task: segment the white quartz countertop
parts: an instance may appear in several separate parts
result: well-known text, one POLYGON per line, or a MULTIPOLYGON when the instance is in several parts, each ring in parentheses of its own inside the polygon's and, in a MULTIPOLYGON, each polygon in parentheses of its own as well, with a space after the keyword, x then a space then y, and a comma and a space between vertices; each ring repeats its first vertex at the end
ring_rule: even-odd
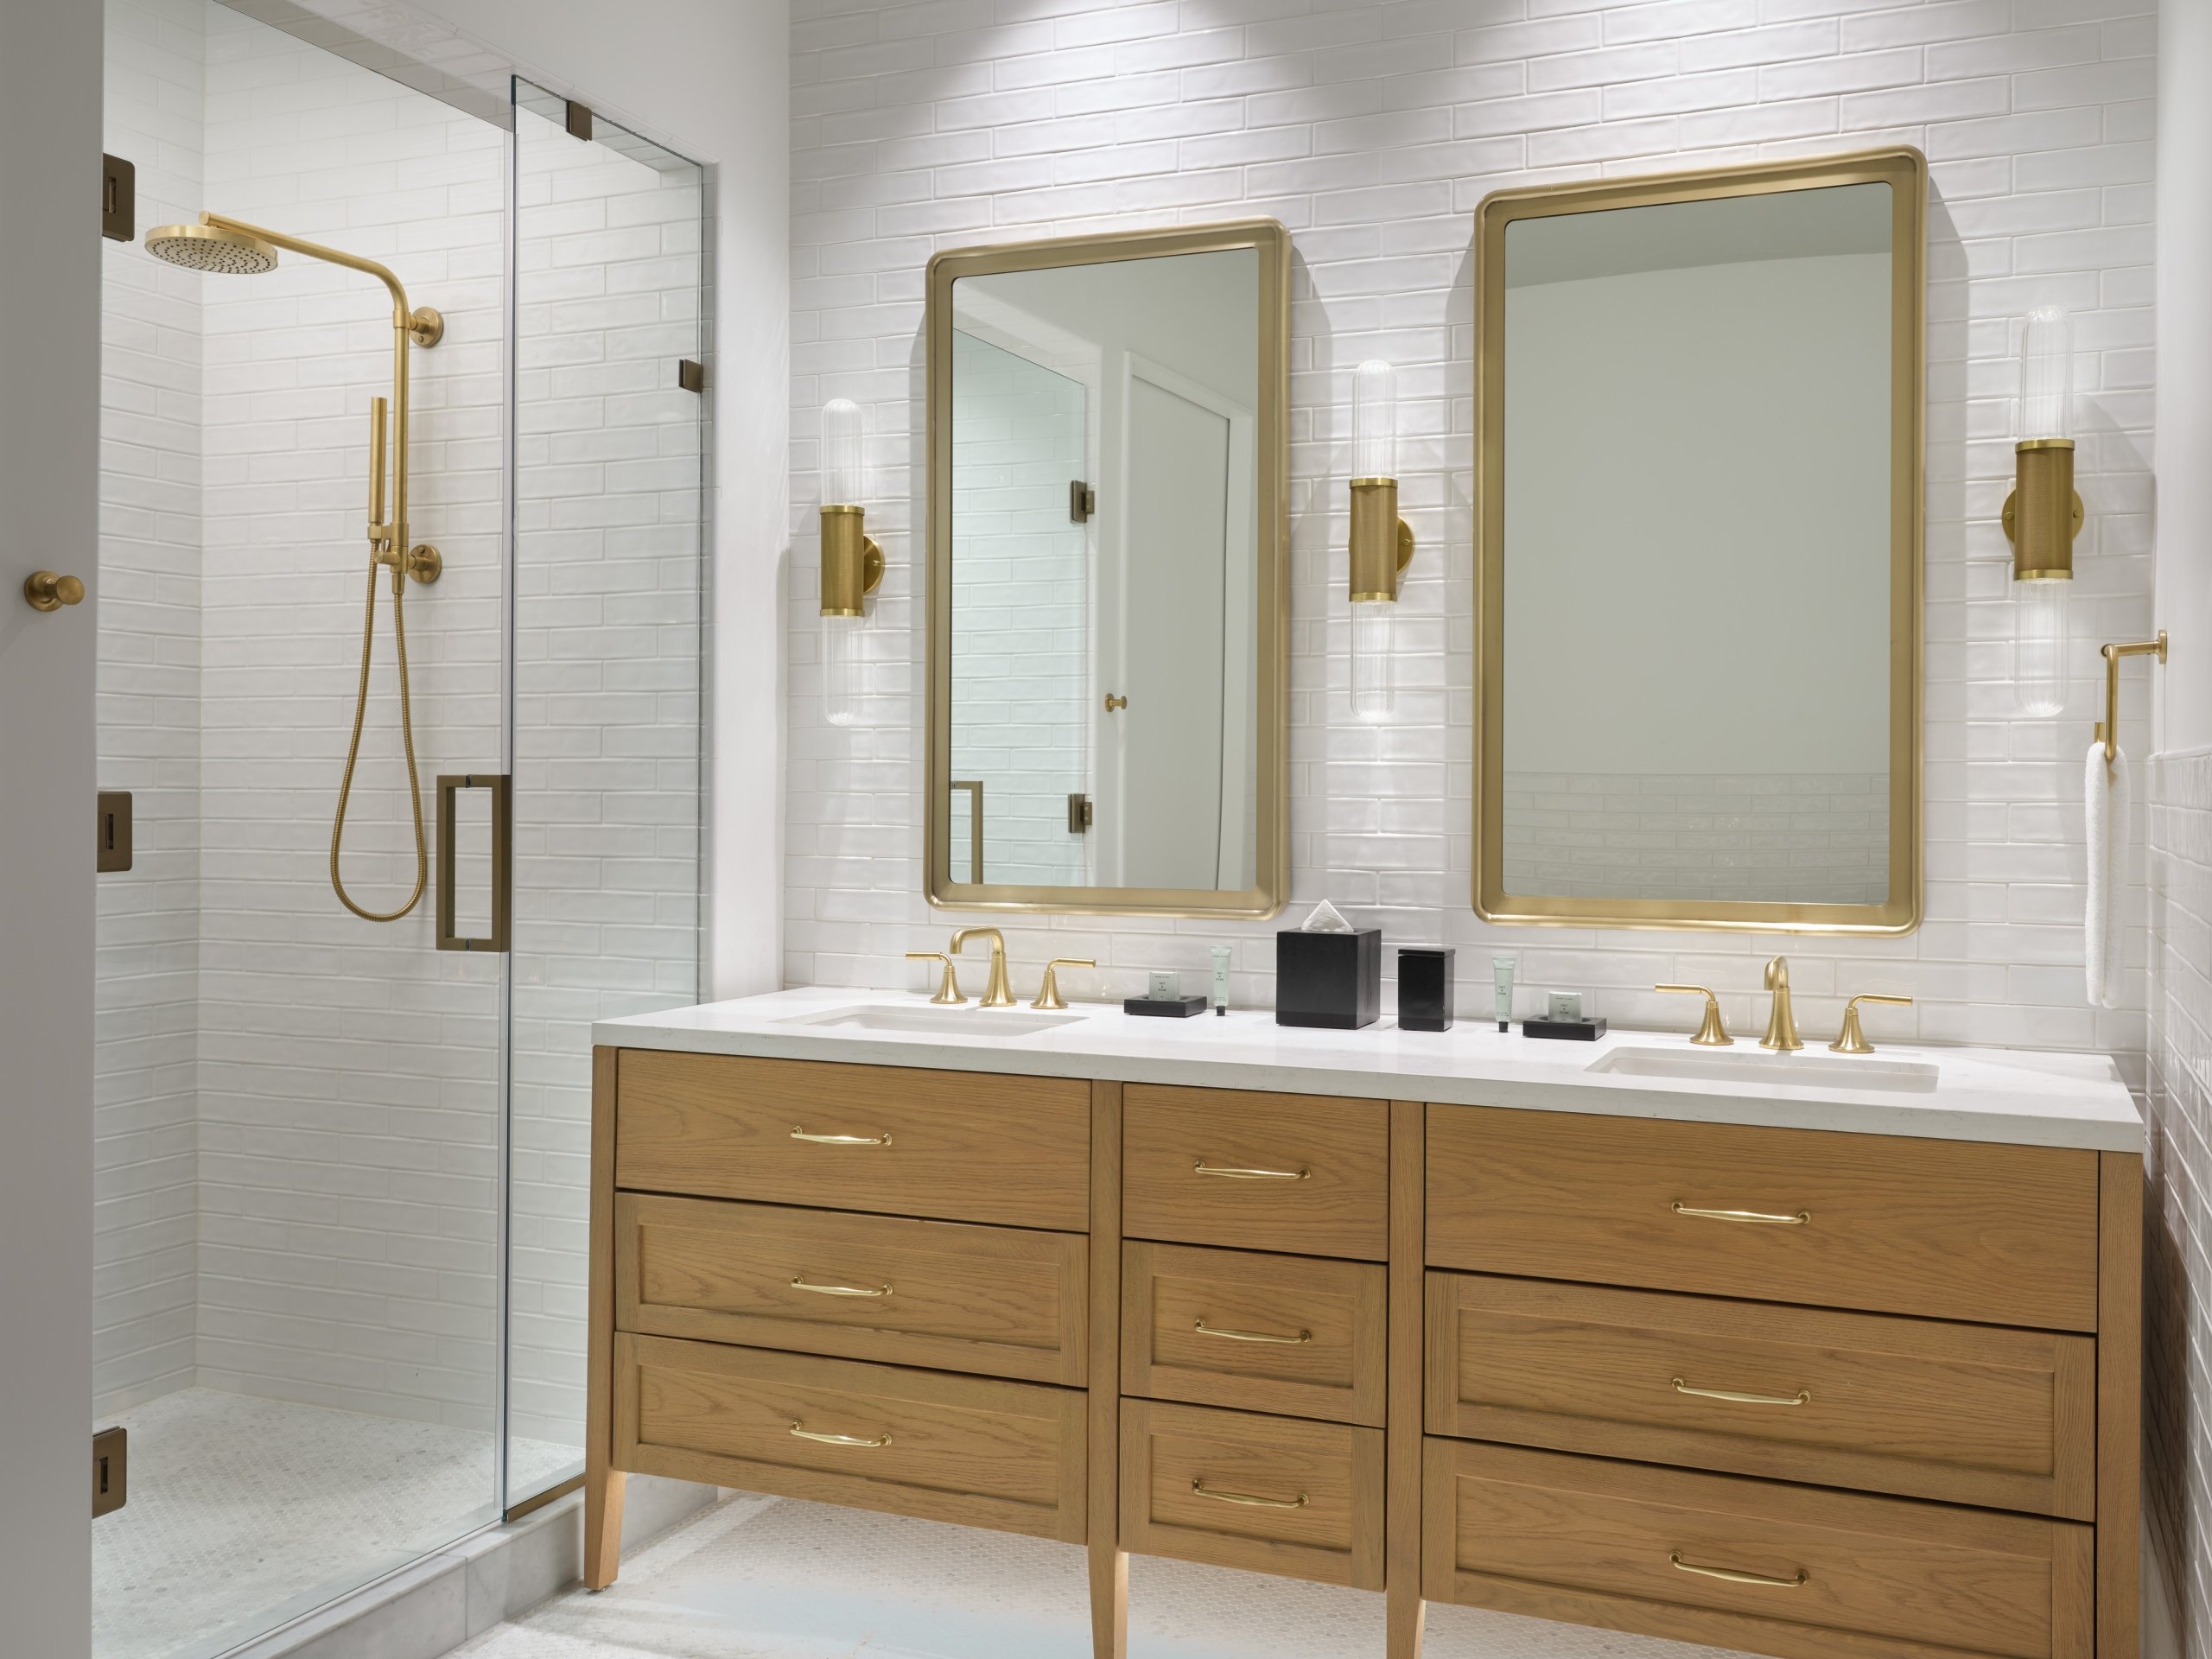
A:
POLYGON ((922 995, 835 988, 809 988, 595 1023, 594 1045, 718 1054, 1340 1096, 2129 1152, 2143 1150, 2142 1121, 2110 1058, 2096 1053, 1882 1045, 1871 1062, 1918 1062, 1906 1089, 1853 1087, 1849 1067, 1869 1062, 1833 1054, 1810 1036, 1797 1055, 1769 1056, 1748 1038, 1726 1051, 1694 1049, 1685 1034, 1615 1032, 1592 1044, 1498 1033, 1491 1020, 1464 1020, 1442 1034, 1401 1031, 1389 1018, 1351 1033, 1278 1027, 1270 1010, 1179 1020, 1131 1016, 1109 1005, 1073 1004, 1071 1023, 1014 1037, 960 1030, 882 1030, 807 1023, 851 1008, 893 1009, 912 1024, 950 1012, 966 1024, 1005 1016, 1011 1030, 1030 1010, 936 1009, 922 995), (1592 1071, 1624 1048, 1648 1060, 1744 1057, 1768 1074, 1741 1081, 1592 1071))

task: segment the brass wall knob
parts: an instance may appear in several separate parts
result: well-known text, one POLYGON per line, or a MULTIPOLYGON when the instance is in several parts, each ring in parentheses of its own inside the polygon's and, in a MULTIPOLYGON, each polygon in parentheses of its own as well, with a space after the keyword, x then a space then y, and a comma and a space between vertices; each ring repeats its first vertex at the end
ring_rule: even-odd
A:
POLYGON ((41 612, 52 612, 63 607, 78 605, 85 596, 85 586, 79 578, 41 569, 27 577, 23 584, 24 598, 32 607, 41 612))
POLYGON ((1104 696, 1104 709, 1109 713, 1127 708, 1128 704, 1128 697, 1109 693, 1104 696))

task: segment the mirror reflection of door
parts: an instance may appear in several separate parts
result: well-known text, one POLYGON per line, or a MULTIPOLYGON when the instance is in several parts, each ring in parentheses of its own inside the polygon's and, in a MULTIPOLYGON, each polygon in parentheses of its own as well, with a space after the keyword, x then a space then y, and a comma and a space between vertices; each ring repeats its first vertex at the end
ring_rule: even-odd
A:
POLYGON ((1244 249, 964 277, 953 285, 950 407, 950 677, 949 871, 973 880, 972 803, 982 802, 982 880, 995 885, 1200 892, 1249 889, 1257 880, 1259 332, 1255 324, 1257 254, 1244 249))
POLYGON ((1103 697, 1094 713, 1098 720, 1100 878, 1117 886, 1157 888, 1231 887, 1246 885, 1249 807, 1245 741, 1252 584, 1249 562, 1229 557, 1229 550, 1249 545, 1253 415, 1217 391, 1134 353, 1126 354, 1122 391, 1125 415, 1115 499, 1122 506, 1101 583, 1100 656, 1128 706, 1109 710, 1103 697))

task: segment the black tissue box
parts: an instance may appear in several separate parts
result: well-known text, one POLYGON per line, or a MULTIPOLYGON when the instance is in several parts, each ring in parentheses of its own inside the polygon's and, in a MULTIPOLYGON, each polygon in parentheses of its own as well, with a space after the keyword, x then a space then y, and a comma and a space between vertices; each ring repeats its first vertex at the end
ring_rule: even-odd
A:
POLYGON ((1374 1023, 1380 1013, 1381 929, 1367 928, 1344 933, 1285 930, 1278 932, 1275 999, 1277 1025, 1352 1030, 1374 1023))
POLYGON ((1401 947, 1398 958, 1397 1025, 1404 1030, 1440 1033, 1452 1027, 1454 1016, 1454 950, 1450 947, 1401 947))

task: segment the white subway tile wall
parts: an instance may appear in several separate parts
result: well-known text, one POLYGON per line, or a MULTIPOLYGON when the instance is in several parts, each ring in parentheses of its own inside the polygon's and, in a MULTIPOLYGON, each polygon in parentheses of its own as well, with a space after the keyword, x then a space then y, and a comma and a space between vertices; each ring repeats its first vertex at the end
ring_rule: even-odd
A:
MULTIPOLYGON (((135 245, 105 245, 99 666, 99 786, 133 793, 137 833, 132 871, 99 877, 97 929, 95 1409, 105 1415, 192 1383, 194 1370, 200 810, 200 355, 195 278, 154 262, 135 245)), ((108 0, 104 140, 111 153, 134 160, 139 223, 168 223, 196 214, 202 195, 200 0, 108 0)))
POLYGON ((2208 1650, 2207 1608, 2212 1608, 2212 1564, 2204 1545, 2212 1531, 2212 751, 2157 756, 2149 768, 2147 846, 2151 928, 2145 1287, 2145 1507, 2179 1630, 2186 1633, 2183 1659, 2201 1659, 2208 1650))
POLYGON ((702 397, 678 385, 679 363, 702 358, 702 172, 671 161, 664 170, 586 141, 525 108, 517 111, 517 517, 515 831, 509 1328, 511 1433, 582 1449, 583 1440, 592 1020, 694 1003, 699 984, 702 397))
MULTIPOLYGON (((1808 1030, 1833 1029, 1847 995, 1878 988, 1919 999, 1870 1022, 1882 1036, 2113 1049, 2139 1078, 2146 932, 2131 928, 2123 1007, 2092 1012, 2082 995, 2082 756, 2095 713, 2094 645, 2149 624, 2152 10, 2140 0, 2096 5, 1793 0, 1789 3, 1497 0, 1477 9, 1415 0, 1188 0, 1174 6, 1054 0, 1008 13, 982 0, 865 5, 799 0, 793 25, 792 559, 785 976, 791 982, 918 987, 905 950, 938 946, 949 923, 921 899, 923 266, 936 250, 1095 230, 1273 214, 1292 231, 1292 917, 1326 896, 1395 943, 1452 942, 1472 981, 1497 949, 1518 951, 1525 994, 1579 988, 1592 1011, 1625 1024, 1673 1025, 1681 1014, 1648 987, 1684 978, 1717 984, 1734 1024, 1752 1019, 1760 957, 1788 950, 1808 1030), (1927 459, 1926 923, 1907 938, 1838 940, 1484 927, 1470 908, 1472 663, 1470 228, 1481 197, 1504 186, 1848 150, 1901 141, 1931 159, 1927 459), (2075 685, 2061 719, 2018 717, 2010 685, 2008 549, 1996 519, 2007 485, 2019 316, 2044 302, 2075 310, 2081 493, 2075 685), (1408 573, 1395 721, 1370 728, 1349 717, 1343 667, 1350 371, 1368 356, 1400 365, 1402 507, 1426 550, 1408 573), (816 411, 836 395, 868 406, 872 527, 888 556, 862 719, 842 729, 822 720, 816 661, 816 411)), ((1100 970, 1068 978, 1086 996, 1141 991, 1147 968, 1205 970, 1212 943, 1234 944, 1233 1000, 1269 1002, 1275 925, 1057 916, 1001 918, 1021 978, 1052 955, 1097 956, 1100 970)))

